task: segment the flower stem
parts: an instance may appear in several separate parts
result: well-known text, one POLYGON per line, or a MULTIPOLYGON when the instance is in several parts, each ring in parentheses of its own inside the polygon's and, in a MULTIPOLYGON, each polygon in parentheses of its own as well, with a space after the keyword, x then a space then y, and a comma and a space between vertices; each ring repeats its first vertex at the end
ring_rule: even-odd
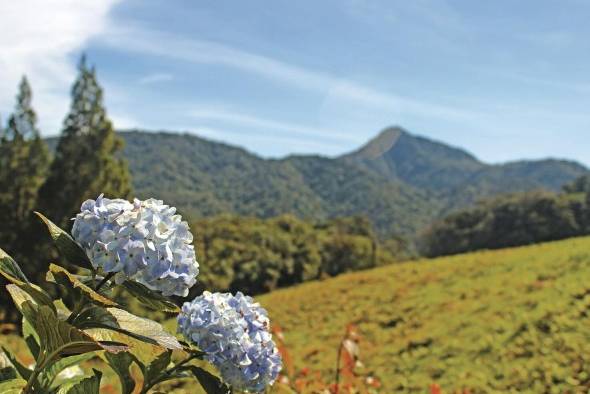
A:
POLYGON ((159 377, 150 382, 143 387, 140 394, 146 394, 153 386, 166 380, 165 377, 170 375, 181 367, 199 356, 199 354, 192 354, 182 361, 167 370, 162 372, 159 377))
POLYGON ((23 389, 23 394, 33 393, 32 389, 37 377, 40 372, 40 370, 35 369, 30 376, 27 382, 25 387, 23 389))
POLYGON ((113 272, 109 272, 98 284, 95 289, 95 291, 97 291, 107 282, 116 274, 113 272))

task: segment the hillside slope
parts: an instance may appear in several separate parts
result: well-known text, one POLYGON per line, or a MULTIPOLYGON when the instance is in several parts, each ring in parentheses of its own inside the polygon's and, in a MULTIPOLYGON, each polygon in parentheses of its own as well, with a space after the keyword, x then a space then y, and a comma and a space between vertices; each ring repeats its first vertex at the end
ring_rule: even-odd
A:
POLYGON ((283 328, 287 345, 298 369, 308 366, 312 370, 320 370, 326 380, 332 379, 337 348, 346 324, 355 323, 361 331, 361 360, 369 371, 382 380, 384 393, 425 393, 431 383, 438 383, 446 393, 467 388, 472 393, 505 392, 587 392, 590 387, 590 364, 586 362, 590 349, 590 285, 587 280, 590 275, 590 237, 526 247, 460 255, 454 257, 420 261, 359 272, 274 292, 258 299, 268 309, 273 322, 283 328))
POLYGON ((319 156, 293 156, 278 160, 264 159, 243 149, 186 134, 140 132, 142 131, 121 132, 126 141, 124 156, 128 159, 136 192, 139 197, 159 196, 187 213, 197 216, 207 216, 223 213, 233 213, 266 217, 289 213, 316 221, 335 216, 359 214, 368 216, 382 236, 403 235, 410 238, 432 220, 453 209, 464 207, 482 198, 499 194, 540 188, 555 190, 588 170, 576 163, 556 160, 517 162, 501 165, 486 165, 465 151, 410 134, 397 127, 385 131, 358 151, 338 158, 330 158, 319 156))
POLYGON ((354 165, 319 156, 300 156, 277 160, 263 159, 242 149, 184 134, 128 132, 122 134, 126 141, 124 156, 128 159, 137 196, 144 198, 155 195, 180 208, 183 212, 196 216, 208 216, 223 213, 235 213, 243 215, 252 215, 265 218, 287 213, 315 221, 342 215, 366 215, 372 220, 381 234, 401 234, 410 235, 428 223, 440 208, 440 204, 429 193, 399 182, 388 180, 377 174, 354 165))

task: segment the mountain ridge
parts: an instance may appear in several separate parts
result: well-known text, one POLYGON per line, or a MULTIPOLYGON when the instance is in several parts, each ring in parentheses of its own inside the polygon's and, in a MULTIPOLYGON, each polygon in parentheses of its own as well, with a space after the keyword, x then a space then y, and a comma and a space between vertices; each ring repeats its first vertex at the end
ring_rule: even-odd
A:
MULTIPOLYGON (((127 130, 117 132, 127 141, 122 156, 128 160, 137 198, 156 197, 178 207, 183 214, 198 217, 226 214, 266 217, 289 214, 313 221, 322 221, 336 216, 364 215, 371 219, 381 237, 402 236, 411 238, 434 220, 453 210, 467 206, 478 200, 499 194, 537 189, 556 190, 562 185, 589 171, 582 164, 557 159, 518 161, 499 165, 485 164, 467 151, 409 133, 400 127, 384 129, 380 134, 355 151, 336 157, 317 155, 291 155, 278 159, 263 158, 241 147, 200 137, 193 134, 162 131, 127 130)), ((49 144, 55 146, 56 140, 52 139, 49 144)))

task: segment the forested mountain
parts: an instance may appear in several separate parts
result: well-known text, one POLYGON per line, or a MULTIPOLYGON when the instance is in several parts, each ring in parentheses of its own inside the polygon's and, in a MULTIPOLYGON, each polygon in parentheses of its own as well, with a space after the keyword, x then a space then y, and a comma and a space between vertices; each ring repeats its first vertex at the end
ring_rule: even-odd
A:
POLYGON ((410 235, 446 211, 465 206, 481 198, 498 194, 540 188, 553 191, 587 171, 583 166, 572 162, 553 160, 517 162, 500 165, 487 165, 465 151, 410 134, 397 127, 386 130, 359 150, 335 159, 318 156, 293 156, 278 160, 263 159, 243 149, 185 134, 133 132, 122 132, 126 141, 125 154, 131 168, 136 194, 140 197, 159 196, 194 216, 208 216, 227 212, 265 217, 288 213, 314 220, 343 215, 361 214, 369 217, 382 235, 410 235))
POLYGON ((587 168, 578 163, 571 161, 551 159, 528 161, 518 161, 495 165, 490 165, 482 162, 466 151, 421 137, 412 135, 399 127, 387 129, 358 150, 340 158, 349 163, 356 163, 362 167, 378 173, 392 180, 400 180, 415 187, 431 191, 444 205, 443 213, 472 204, 480 199, 502 194, 539 189, 558 191, 563 185, 588 172, 587 168))
POLYGON ((390 179, 403 181, 411 185, 438 193, 445 192, 458 186, 466 181, 474 174, 486 167, 472 155, 460 149, 456 148, 421 137, 412 135, 400 128, 394 127, 385 130, 358 150, 343 156, 342 160, 356 163, 363 167, 376 172, 390 179))
POLYGON ((124 155, 128 159, 133 178, 134 188, 138 197, 157 196, 177 206, 187 214, 195 216, 209 216, 224 213, 269 217, 289 213, 315 221, 337 216, 359 214, 368 216, 382 234, 412 234, 416 229, 428 224, 440 209, 440 204, 427 192, 400 182, 389 180, 382 176, 351 163, 319 156, 294 156, 279 160, 265 160, 242 149, 184 134, 135 132, 121 133, 126 141, 124 155))
POLYGON ((584 166, 573 162, 558 160, 520 161, 499 165, 490 165, 482 162, 466 151, 411 134, 399 128, 389 128, 357 151, 335 158, 310 155, 292 156, 282 159, 264 159, 241 148, 187 134, 161 132, 125 131, 120 133, 126 142, 124 152, 132 174, 135 193, 140 198, 156 196, 178 207, 186 214, 197 217, 229 213, 262 217, 270 217, 289 213, 314 221, 345 215, 367 215, 382 237, 399 236, 410 237, 437 218, 455 209, 467 206, 481 199, 500 194, 539 189, 553 191, 588 171, 584 166))

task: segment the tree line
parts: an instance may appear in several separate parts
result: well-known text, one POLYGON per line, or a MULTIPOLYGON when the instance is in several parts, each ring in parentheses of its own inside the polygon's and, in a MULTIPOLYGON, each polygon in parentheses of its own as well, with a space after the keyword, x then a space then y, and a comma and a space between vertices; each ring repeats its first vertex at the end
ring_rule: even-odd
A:
POLYGON ((471 208, 456 212, 430 226, 419 238, 419 248, 422 254, 429 257, 456 254, 483 249, 493 249, 531 244, 590 234, 590 176, 585 175, 564 186, 561 193, 553 193, 541 191, 513 194, 482 202, 471 208))
MULTIPOLYGON (((71 102, 69 111, 65 118, 55 154, 51 155, 45 141, 41 138, 37 123, 37 116, 32 104, 33 94, 27 78, 23 77, 19 85, 14 110, 5 126, 0 121, 0 244, 9 254, 22 263, 23 270, 31 278, 36 278, 46 270, 47 261, 40 261, 32 256, 43 255, 42 251, 50 251, 48 240, 40 225, 33 217, 33 210, 42 211, 56 223, 64 228, 70 229, 70 220, 85 199, 94 198, 101 193, 124 198, 131 195, 131 178, 125 161, 116 155, 122 148, 123 140, 115 134, 112 122, 108 118, 103 100, 103 91, 98 82, 95 68, 87 65, 83 56, 78 66, 78 73, 71 90, 71 102)), ((6 310, 12 308, 12 302, 3 299, 1 307, 6 310)))
POLYGON ((391 251, 379 245, 376 235, 369 220, 363 217, 343 217, 319 223, 312 223, 299 219, 292 215, 285 215, 268 219, 224 215, 211 218, 204 218, 190 224, 195 231, 195 243, 204 268, 200 277, 201 286, 218 290, 244 291, 253 294, 257 294, 307 281, 340 274, 346 272, 370 268, 388 263, 394 260, 391 251))

